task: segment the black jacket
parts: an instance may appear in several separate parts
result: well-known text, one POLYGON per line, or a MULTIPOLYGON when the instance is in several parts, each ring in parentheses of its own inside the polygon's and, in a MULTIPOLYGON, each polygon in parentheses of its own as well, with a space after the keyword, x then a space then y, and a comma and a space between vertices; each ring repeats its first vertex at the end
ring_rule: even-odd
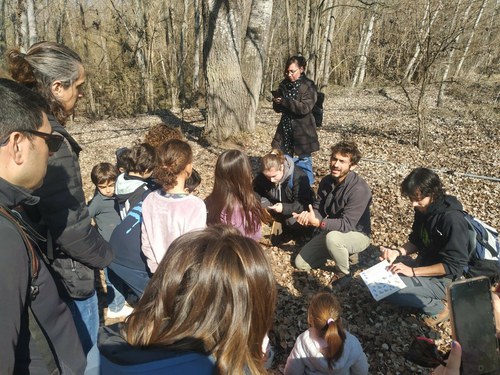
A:
MULTIPOLYGON (((282 120, 285 115, 290 116, 292 120, 293 142, 294 153, 299 156, 306 155, 310 155, 311 153, 319 150, 319 145, 318 136, 316 130, 316 123, 312 111, 317 99, 317 91, 314 82, 309 79, 304 75, 301 76, 301 84, 298 90, 297 98, 293 99, 288 98, 287 79, 283 80, 280 84, 278 90, 282 99, 281 104, 273 103, 273 109, 277 112, 283 113, 282 120)), ((271 144, 273 148, 281 149, 283 142, 283 135, 281 131, 281 126, 278 126, 277 130, 271 144)))
POLYGON ((424 215, 415 209, 414 221, 411 233, 408 240, 418 248, 418 257, 417 259, 419 266, 430 266, 438 263, 442 263, 445 269, 447 277, 452 278, 462 275, 468 261, 468 247, 469 243, 468 226, 465 218, 462 212, 462 206, 458 200, 452 196, 444 196, 444 199, 431 203, 424 215))
MULTIPOLYGON (((29 325, 28 305, 30 300, 28 294, 30 283, 30 266, 27 248, 17 228, 6 219, 0 216, 0 285, 2 285, 2 301, 0 305, 0 374, 16 374, 47 375, 47 367, 41 357, 39 348, 30 336, 29 325)), ((33 313, 45 332, 52 346, 63 374, 83 374, 86 365, 86 361, 74 323, 72 316, 66 304, 60 299, 53 279, 42 260, 39 258, 39 273, 36 283, 39 289, 38 295, 31 303, 33 313)), ((36 204, 38 200, 26 191, 11 184, 0 178, 0 204, 12 208, 22 204, 31 205, 36 204)))
POLYGON ((88 298, 94 293, 94 274, 93 269, 100 269, 105 267, 113 260, 113 253, 111 247, 91 224, 90 218, 85 200, 78 157, 81 148, 66 130, 50 115, 49 120, 54 131, 64 136, 65 140, 58 151, 49 158, 47 172, 42 186, 33 193, 41 198, 36 207, 36 212, 30 210, 29 215, 31 220, 37 223, 37 230, 44 236, 50 234, 49 243, 46 250, 60 293, 68 295, 73 298, 88 298))

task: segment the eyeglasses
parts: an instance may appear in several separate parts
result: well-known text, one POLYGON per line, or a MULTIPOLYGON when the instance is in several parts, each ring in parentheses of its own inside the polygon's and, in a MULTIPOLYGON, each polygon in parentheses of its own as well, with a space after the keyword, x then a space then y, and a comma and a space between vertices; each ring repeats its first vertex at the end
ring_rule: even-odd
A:
POLYGON ((296 70, 289 70, 285 71, 285 75, 292 75, 296 73, 299 69, 294 69, 296 70))
MULTIPOLYGON (((49 152, 54 153, 58 151, 61 145, 64 140, 64 137, 60 135, 54 134, 45 133, 34 130, 17 130, 17 131, 34 135, 43 138, 48 148, 49 152)), ((8 144, 10 136, 10 133, 1 143, 0 141, 0 146, 4 146, 8 144)))

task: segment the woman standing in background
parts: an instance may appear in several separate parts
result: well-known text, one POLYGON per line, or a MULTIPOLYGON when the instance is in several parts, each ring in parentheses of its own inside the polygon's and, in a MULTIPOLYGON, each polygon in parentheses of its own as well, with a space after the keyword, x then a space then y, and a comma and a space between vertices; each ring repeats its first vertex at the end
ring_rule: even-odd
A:
POLYGON ((292 56, 286 61, 284 74, 286 78, 281 82, 277 91, 273 91, 273 109, 277 112, 282 113, 281 119, 271 144, 272 148, 281 149, 286 155, 295 156, 295 163, 305 171, 311 185, 314 183, 314 175, 312 165, 312 152, 319 151, 319 144, 315 120, 312 111, 317 99, 317 91, 314 82, 307 78, 305 74, 306 64, 306 59, 302 56, 292 56))

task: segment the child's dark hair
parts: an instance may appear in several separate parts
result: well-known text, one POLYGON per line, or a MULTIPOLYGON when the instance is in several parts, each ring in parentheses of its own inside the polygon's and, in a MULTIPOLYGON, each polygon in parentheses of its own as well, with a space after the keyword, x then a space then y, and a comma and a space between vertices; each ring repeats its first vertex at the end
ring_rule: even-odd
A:
POLYGON ((149 144, 156 148, 157 148, 169 140, 174 139, 183 140, 183 136, 179 129, 170 127, 170 126, 164 123, 160 123, 150 128, 145 136, 144 141, 149 144))
POLYGON ((201 178, 200 174, 193 168, 190 176, 186 179, 185 184, 185 188, 189 193, 193 193, 195 190, 200 184, 202 179, 201 178))
POLYGON ((192 163, 193 157, 192 149, 188 143, 184 141, 176 139, 172 139, 157 148, 157 164, 154 175, 157 180, 162 186, 162 188, 166 191, 175 186, 177 182, 177 176, 185 169, 188 164, 192 163))
POLYGON ((124 172, 128 172, 129 168, 128 162, 129 160, 128 154, 130 151, 130 149, 126 147, 120 147, 122 148, 118 148, 115 152, 116 160, 116 166, 120 173, 124 172))
POLYGON ((93 167, 91 171, 91 179, 94 185, 98 186, 98 185, 107 183, 112 181, 116 181, 116 179, 119 173, 118 168, 114 165, 110 163, 106 162, 101 162, 93 167))
POLYGON ((225 210, 226 218, 226 222, 231 222, 232 215, 240 208, 244 219, 245 232, 256 232, 264 218, 264 212, 259 201, 254 193, 252 183, 252 170, 248 158, 244 152, 237 150, 228 150, 220 154, 216 164, 214 178, 214 186, 212 192, 206 199, 207 211, 208 209, 207 224, 211 225, 221 223, 221 213, 225 210))
POLYGON ((426 197, 431 197, 432 201, 438 201, 442 199, 444 195, 444 188, 438 175, 433 171, 427 168, 420 167, 413 170, 410 173, 403 181, 401 185, 401 191, 402 195, 416 201, 426 197))
POLYGON ((333 363, 340 358, 343 352, 344 344, 346 338, 346 334, 342 326, 341 315, 341 309, 340 304, 333 294, 326 292, 320 292, 313 296, 308 309, 308 323, 317 331, 318 335, 326 341, 327 345, 321 352, 327 360, 329 368, 333 368, 333 363))
POLYGON ((120 163, 124 168, 127 173, 133 172, 142 174, 153 171, 156 165, 156 153, 154 147, 147 143, 140 143, 124 151, 119 157, 120 163))

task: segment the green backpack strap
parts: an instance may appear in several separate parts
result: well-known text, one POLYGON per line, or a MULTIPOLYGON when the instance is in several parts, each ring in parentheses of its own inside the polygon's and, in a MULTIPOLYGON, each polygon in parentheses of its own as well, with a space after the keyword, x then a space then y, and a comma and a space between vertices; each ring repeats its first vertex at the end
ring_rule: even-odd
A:
POLYGON ((5 206, 0 205, 0 216, 12 223, 22 238, 25 245, 30 265, 29 270, 29 291, 27 296, 29 328, 30 334, 40 352, 43 359, 47 366, 47 369, 50 375, 60 375, 60 370, 57 364, 56 357, 51 347, 50 343, 34 313, 31 304, 36 298, 39 292, 37 281, 39 270, 39 258, 36 253, 33 242, 27 234, 32 232, 20 217, 5 206))

